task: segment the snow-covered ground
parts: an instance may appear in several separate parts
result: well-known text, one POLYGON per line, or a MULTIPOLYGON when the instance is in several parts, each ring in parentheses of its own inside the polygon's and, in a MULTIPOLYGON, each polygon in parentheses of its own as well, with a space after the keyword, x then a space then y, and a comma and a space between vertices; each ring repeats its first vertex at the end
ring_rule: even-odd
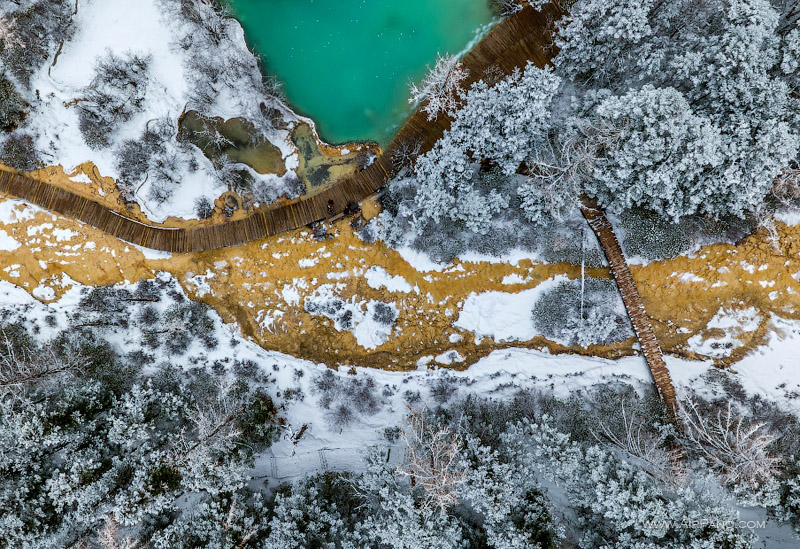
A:
MULTIPOLYGON (((154 364, 167 360, 176 367, 191 368, 213 362, 254 361, 268 378, 287 421, 284 439, 259 458, 257 473, 274 482, 326 469, 358 470, 364 448, 377 445, 393 446, 385 437, 386 429, 401 425, 409 403, 414 406, 432 406, 471 394, 494 399, 510 398, 521 389, 541 389, 563 398, 599 383, 618 381, 640 386, 651 383, 649 371, 640 356, 613 360, 564 354, 558 355, 531 349, 509 349, 495 351, 465 371, 454 371, 422 365, 409 372, 396 372, 357 367, 353 369, 343 368, 334 374, 338 389, 323 393, 316 381, 330 371, 325 365, 265 350, 244 338, 235 324, 226 324, 212 311, 215 336, 220 344, 211 349, 193 346, 185 353, 159 357, 154 364), (341 405, 353 409, 353 417, 343 423, 334 417, 336 408, 341 405), (371 406, 363 407, 364 392, 359 390, 370 385, 371 406), (295 436, 305 424, 307 428, 298 441, 295 436)), ((795 359, 800 340, 800 322, 773 318, 775 332, 769 344, 752 353, 734 366, 734 375, 748 392, 771 398, 796 414, 800 389, 800 366, 795 359)), ((36 330, 43 340, 51 338, 68 325, 70 315, 75 312, 83 287, 70 279, 69 288, 60 300, 44 305, 18 286, 0 281, 0 302, 12 319, 17 318, 36 330)), ((702 376, 712 367, 710 363, 667 357, 667 364, 677 388, 702 385, 702 376)), ((140 346, 130 332, 108 332, 109 342, 123 355, 140 346)), ((170 275, 161 273, 160 278, 181 294, 180 287, 170 275)))
POLYGON ((516 293, 492 291, 480 293, 473 293, 465 300, 455 326, 474 333, 478 342, 484 337, 490 337, 497 341, 527 341, 538 335, 533 325, 532 310, 535 304, 543 294, 568 278, 564 274, 547 280, 533 288, 516 293))
MULTIPOLYGON (((162 1, 154 0, 79 0, 74 37, 64 45, 53 67, 47 62, 33 78, 32 88, 38 90, 40 101, 33 105, 35 111, 31 118, 32 127, 39 136, 39 148, 53 154, 45 161, 61 164, 69 174, 79 165, 92 161, 103 176, 119 178, 115 153, 125 140, 139 138, 149 122, 165 116, 175 121, 190 104, 188 94, 193 67, 189 53, 176 43, 186 32, 178 21, 164 17, 162 1), (130 53, 151 57, 150 70, 151 80, 142 109, 113 133, 111 147, 93 151, 85 142, 79 130, 77 100, 81 99, 93 78, 96 60, 109 52, 119 55, 130 53)), ((213 200, 227 189, 213 173, 213 166, 198 148, 191 152, 180 152, 194 159, 199 167, 195 172, 185 168, 180 175, 180 184, 170 199, 160 203, 149 196, 150 182, 146 181, 136 191, 135 198, 151 220, 162 221, 170 216, 196 218, 194 199, 203 196, 213 200)), ((259 97, 250 84, 252 80, 242 77, 241 81, 227 82, 228 86, 221 86, 210 113, 224 118, 251 117, 258 113, 259 97)), ((227 46, 251 63, 249 77, 261 81, 255 58, 247 49, 243 31, 239 23, 231 19, 227 23, 231 37, 227 46)), ((288 137, 288 130, 276 130, 268 139, 280 149, 289 170, 297 166, 296 152, 288 137)), ((288 109, 282 108, 288 120, 298 120, 288 109)), ((275 176, 265 175, 263 181, 272 181, 275 176)))

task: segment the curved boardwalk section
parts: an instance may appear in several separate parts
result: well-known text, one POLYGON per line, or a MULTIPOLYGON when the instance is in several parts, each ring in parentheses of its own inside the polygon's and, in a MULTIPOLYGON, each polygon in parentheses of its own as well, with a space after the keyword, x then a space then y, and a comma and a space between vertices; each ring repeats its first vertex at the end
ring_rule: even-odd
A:
MULTIPOLYGON (((247 243, 306 226, 329 217, 327 210, 328 201, 333 200, 335 212, 341 212, 347 204, 359 202, 373 194, 395 174, 392 159, 398 149, 413 143, 417 150, 423 152, 430 149, 450 125, 450 120, 442 115, 435 121, 428 121, 425 113, 417 111, 408 121, 380 158, 367 168, 339 181, 321 193, 277 208, 259 210, 240 220, 185 229, 145 224, 129 218, 92 200, 26 176, 9 172, 0 172, 0 192, 34 203, 42 207, 79 220, 121 239, 146 248, 175 253, 197 252, 247 243)), ((506 73, 531 61, 542 68, 551 58, 551 22, 561 14, 556 7, 549 5, 539 12, 526 8, 498 25, 464 57, 463 63, 470 71, 469 84, 482 78, 490 67, 496 67, 506 73)))
POLYGON ((581 211, 597 237, 605 253, 628 314, 659 393, 671 413, 677 414, 678 404, 674 387, 670 374, 666 366, 661 348, 655 335, 649 318, 616 235, 610 222, 594 200, 583 196, 581 211))

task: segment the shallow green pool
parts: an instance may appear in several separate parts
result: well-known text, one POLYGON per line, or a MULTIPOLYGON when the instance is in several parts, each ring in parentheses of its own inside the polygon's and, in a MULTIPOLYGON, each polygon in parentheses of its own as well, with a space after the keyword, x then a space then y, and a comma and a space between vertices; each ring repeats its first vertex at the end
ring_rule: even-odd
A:
POLYGON ((263 55, 267 72, 277 75, 284 82, 286 93, 293 108, 315 120, 322 138, 332 143, 371 139, 384 144, 391 138, 409 112, 407 83, 424 75, 426 65, 435 61, 437 53, 460 53, 493 18, 487 0, 229 0, 243 25, 251 45, 263 55))

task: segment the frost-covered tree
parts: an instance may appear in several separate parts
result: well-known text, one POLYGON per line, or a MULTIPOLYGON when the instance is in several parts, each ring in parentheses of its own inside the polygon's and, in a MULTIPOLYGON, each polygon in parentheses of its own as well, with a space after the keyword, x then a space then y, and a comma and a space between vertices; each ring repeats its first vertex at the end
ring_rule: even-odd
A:
POLYGON ((577 0, 557 25, 556 44, 559 50, 551 68, 541 70, 532 66, 497 83, 477 83, 463 94, 463 107, 455 114, 453 126, 432 150, 418 159, 412 179, 421 189, 400 215, 411 219, 411 230, 419 235, 427 219, 444 220, 464 230, 485 232, 506 207, 520 208, 530 222, 542 225, 565 217, 581 195, 597 198, 602 207, 616 212, 631 207, 647 209, 674 221, 692 215, 716 217, 748 215, 761 207, 779 177, 797 169, 800 144, 800 104, 795 95, 800 34, 797 28, 797 3, 775 0, 725 0, 660 2, 653 0, 632 3, 621 0, 577 0), (507 173, 518 173, 514 192, 481 185, 479 165, 496 164, 507 173))
POLYGON ((433 67, 428 66, 428 72, 420 84, 412 83, 410 87, 411 96, 408 102, 412 104, 423 103, 422 110, 428 114, 428 120, 432 121, 437 119, 439 115, 452 113, 458 108, 460 101, 459 93, 461 84, 468 77, 468 71, 460 62, 457 56, 439 54, 433 67))
POLYGON ((405 463, 397 470, 400 474, 408 477, 423 493, 423 506, 446 509, 458 500, 457 491, 464 478, 464 470, 459 464, 462 441, 458 433, 453 433, 445 426, 437 426, 430 423, 423 410, 411 409, 406 421, 406 427, 402 430, 401 437, 405 445, 405 463))
POLYGON ((270 532, 263 544, 264 549, 301 549, 309 547, 325 547, 347 549, 361 547, 369 547, 373 537, 360 526, 359 521, 366 518, 362 506, 364 502, 354 486, 353 480, 347 476, 328 474, 300 481, 289 487, 282 488, 275 500, 275 508, 269 523, 270 532))
POLYGON ((517 464, 537 467, 545 477, 555 482, 565 490, 568 506, 574 509, 579 531, 578 546, 588 548, 601 547, 628 548, 649 547, 684 548, 728 547, 744 549, 752 546, 755 539, 751 533, 734 528, 737 518, 736 513, 700 490, 689 487, 674 487, 654 479, 638 466, 599 446, 581 446, 572 441, 569 435, 560 432, 545 423, 526 422, 511 427, 504 438, 517 464))
POLYGON ((468 471, 461 495, 472 504, 472 511, 479 514, 482 520, 482 528, 485 532, 487 544, 498 549, 531 548, 549 549, 559 547, 559 539, 563 535, 554 523, 552 506, 542 491, 534 469, 522 466, 504 459, 501 453, 482 444, 478 439, 470 438, 467 443, 468 452, 466 458, 469 464, 464 467, 468 471))
POLYGON ((632 337, 633 333, 622 302, 611 279, 600 279, 590 277, 584 280, 573 280, 565 281, 544 293, 534 306, 532 312, 533 323, 537 330, 546 336, 568 345, 578 345, 585 348, 591 345, 604 345, 632 337))
POLYGON ((683 426, 681 437, 683 445, 689 453, 719 475, 722 484, 730 488, 738 496, 746 500, 766 497, 777 488, 776 484, 781 458, 774 453, 777 436, 769 431, 765 424, 746 417, 729 401, 726 406, 716 409, 693 399, 688 399, 681 404, 680 413, 683 426))
POLYGON ((361 476, 359 485, 369 506, 368 515, 362 525, 365 530, 372 533, 381 545, 399 549, 415 549, 421 547, 427 547, 433 549, 454 549, 463 545, 463 530, 455 518, 440 507, 423 505, 415 496, 410 482, 387 468, 383 456, 373 452, 367 456, 367 472, 361 476))
POLYGON ((246 512, 240 521, 230 509, 235 498, 246 499, 247 468, 254 452, 275 440, 275 409, 269 398, 243 383, 202 383, 182 377, 126 375, 130 368, 111 352, 103 358, 84 352, 78 368, 67 362, 76 355, 71 337, 60 337, 49 347, 31 349, 23 355, 13 342, 0 352, 5 363, 4 379, 14 379, 15 391, 0 393, 0 526, 2 547, 64 547, 111 534, 103 529, 114 523, 125 529, 125 535, 144 541, 159 539, 191 516, 204 517, 205 522, 178 544, 159 545, 173 547, 189 546, 191 540, 214 539, 202 532, 211 523, 218 524, 218 537, 225 534, 234 545, 246 537, 253 515, 246 512), (57 358, 41 367, 39 355, 50 352, 57 358), (24 375, 9 375, 12 370, 24 375))
POLYGON ((436 144, 433 149, 416 161, 415 183, 419 186, 411 219, 421 222, 431 219, 437 220, 445 216, 454 222, 463 223, 469 230, 480 232, 489 226, 493 216, 509 205, 509 195, 494 188, 484 188, 478 184, 476 159, 490 159, 498 164, 505 174, 513 174, 522 162, 538 144, 540 133, 546 131, 550 116, 550 102, 560 80, 549 71, 540 71, 531 65, 523 72, 518 72, 491 88, 482 82, 477 83, 467 94, 464 108, 455 113, 451 128, 436 144))

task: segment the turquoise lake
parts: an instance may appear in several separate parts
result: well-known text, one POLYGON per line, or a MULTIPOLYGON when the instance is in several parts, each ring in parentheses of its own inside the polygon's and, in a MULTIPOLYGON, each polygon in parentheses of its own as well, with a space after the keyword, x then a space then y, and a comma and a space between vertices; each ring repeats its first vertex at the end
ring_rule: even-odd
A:
POLYGON ((462 53, 494 20, 487 0, 229 0, 244 28, 250 45, 263 56, 266 71, 283 81, 289 102, 298 112, 313 119, 322 138, 332 144, 355 140, 374 140, 386 145, 410 112, 408 85, 410 80, 419 80, 426 72, 426 65, 434 63, 438 53, 462 53))

